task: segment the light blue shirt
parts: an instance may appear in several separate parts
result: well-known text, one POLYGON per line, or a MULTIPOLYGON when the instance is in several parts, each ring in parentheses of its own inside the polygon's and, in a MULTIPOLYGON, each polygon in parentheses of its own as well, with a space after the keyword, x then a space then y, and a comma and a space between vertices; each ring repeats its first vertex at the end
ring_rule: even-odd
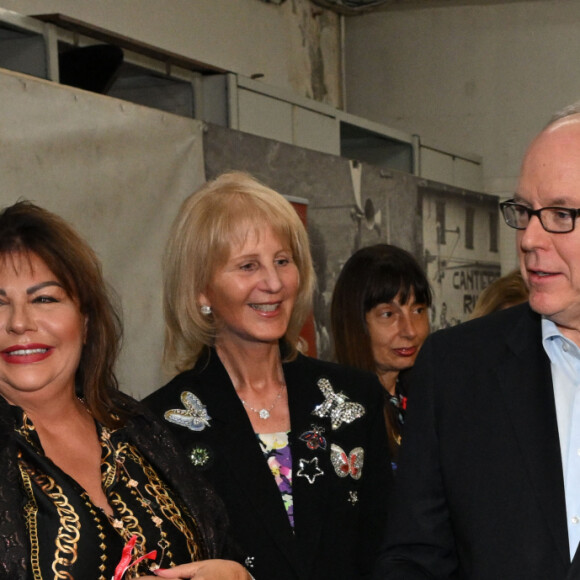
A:
POLYGON ((562 335, 555 323, 542 317, 542 333, 543 347, 551 362, 551 370, 556 409, 564 478, 570 556, 572 560, 580 541, 580 350, 576 344, 562 335))

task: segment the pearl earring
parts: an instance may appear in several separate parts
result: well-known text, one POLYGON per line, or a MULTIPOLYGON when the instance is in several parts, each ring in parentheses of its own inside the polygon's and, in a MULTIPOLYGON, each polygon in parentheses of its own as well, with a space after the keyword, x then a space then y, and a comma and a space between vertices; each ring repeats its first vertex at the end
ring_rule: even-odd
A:
POLYGON ((211 314, 212 312, 211 306, 207 305, 203 305, 200 307, 200 311, 202 315, 207 316, 211 314))

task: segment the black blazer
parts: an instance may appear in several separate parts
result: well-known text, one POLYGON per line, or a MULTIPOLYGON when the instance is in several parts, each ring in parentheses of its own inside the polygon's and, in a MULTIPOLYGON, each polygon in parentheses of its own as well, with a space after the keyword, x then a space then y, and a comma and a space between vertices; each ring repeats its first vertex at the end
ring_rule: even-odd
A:
POLYGON ((374 578, 387 579, 554 580, 580 578, 580 568, 576 561, 570 566, 563 477, 556 415, 549 360, 542 347, 540 317, 525 304, 433 334, 426 342, 411 373, 412 388, 386 540, 374 578))
POLYGON ((294 533, 291 527, 278 489, 260 448, 245 410, 218 356, 212 351, 208 361, 199 362, 194 369, 180 374, 167 385, 146 398, 145 403, 162 416, 168 411, 185 407, 180 398, 184 390, 195 394, 207 409, 208 423, 199 431, 169 423, 184 448, 199 465, 224 501, 231 520, 233 533, 247 556, 248 567, 257 580, 355 579, 370 575, 380 540, 377 531, 383 529, 391 477, 382 409, 382 389, 375 375, 298 355, 297 360, 283 365, 288 392, 291 426, 289 439, 292 451, 293 471, 294 533), (349 396, 349 402, 363 404, 365 415, 332 430, 330 418, 313 416, 313 409, 327 400, 317 383, 320 378, 328 378, 335 394, 341 392, 349 396), (364 449, 364 460, 361 479, 338 476, 330 458, 331 443, 338 444, 348 455, 356 446, 364 449), (321 426, 326 450, 320 441, 318 448, 312 450, 300 436, 310 431, 321 426), (301 475, 301 459, 306 462, 301 475))

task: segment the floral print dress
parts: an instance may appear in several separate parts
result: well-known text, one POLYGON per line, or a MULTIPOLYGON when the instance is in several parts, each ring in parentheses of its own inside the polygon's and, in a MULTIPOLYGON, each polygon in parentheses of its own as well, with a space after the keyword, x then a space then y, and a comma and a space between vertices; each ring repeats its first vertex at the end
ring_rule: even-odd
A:
POLYGON ((292 483, 292 458, 288 438, 289 432, 279 432, 277 433, 257 434, 258 440, 269 467, 274 477, 281 494, 291 527, 294 528, 292 483))

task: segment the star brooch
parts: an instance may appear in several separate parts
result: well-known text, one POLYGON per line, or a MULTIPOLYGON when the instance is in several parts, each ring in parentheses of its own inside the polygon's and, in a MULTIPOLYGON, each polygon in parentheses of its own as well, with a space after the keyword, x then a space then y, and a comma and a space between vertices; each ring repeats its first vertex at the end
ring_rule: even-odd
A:
POLYGON ((302 458, 298 460, 299 468, 297 472, 297 476, 306 478, 310 484, 314 484, 316 477, 324 474, 323 470, 319 468, 318 463, 318 456, 310 460, 302 459, 302 458))

